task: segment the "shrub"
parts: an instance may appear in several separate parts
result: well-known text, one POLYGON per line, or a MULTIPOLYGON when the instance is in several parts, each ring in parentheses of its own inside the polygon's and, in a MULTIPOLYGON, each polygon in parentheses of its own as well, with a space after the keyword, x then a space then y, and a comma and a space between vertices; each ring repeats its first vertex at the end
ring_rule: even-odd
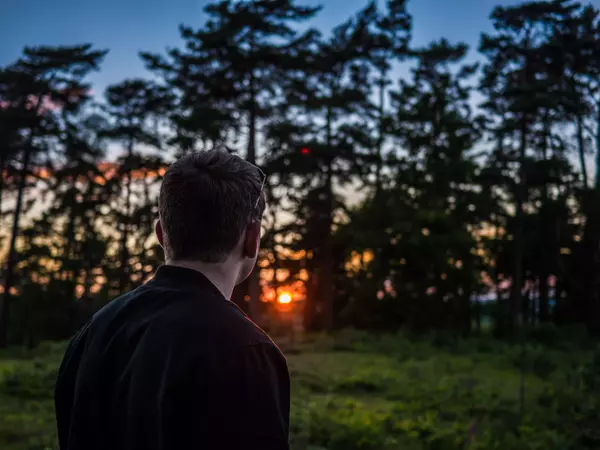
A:
POLYGON ((382 392, 386 389, 384 383, 379 379, 367 378, 359 376, 350 376, 339 381, 335 389, 336 391, 341 392, 368 393, 382 392))
POLYGON ((0 390, 4 393, 8 395, 25 399, 45 399, 53 397, 55 383, 57 375, 57 370, 45 364, 36 361, 33 365, 23 366, 18 366, 5 374, 0 384, 0 390))
POLYGON ((523 369, 543 379, 547 379, 563 362, 560 354, 550 348, 535 344, 528 344, 511 347, 507 351, 509 360, 512 367, 519 369, 523 369))
POLYGON ((348 399, 332 398, 324 404, 320 403, 307 405, 308 410, 302 415, 297 415, 295 419, 303 421, 295 424, 295 435, 304 435, 311 445, 325 448, 329 450, 382 450, 386 448, 387 437, 384 429, 386 416, 382 414, 378 414, 365 408, 359 403, 348 399))

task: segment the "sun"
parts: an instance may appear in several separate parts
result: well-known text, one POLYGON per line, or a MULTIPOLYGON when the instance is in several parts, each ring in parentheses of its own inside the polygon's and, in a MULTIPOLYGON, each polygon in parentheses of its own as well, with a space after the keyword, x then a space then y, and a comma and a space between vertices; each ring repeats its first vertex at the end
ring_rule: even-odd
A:
POLYGON ((292 299, 291 294, 287 292, 282 292, 278 297, 278 302, 282 304, 287 304, 291 303, 292 299))

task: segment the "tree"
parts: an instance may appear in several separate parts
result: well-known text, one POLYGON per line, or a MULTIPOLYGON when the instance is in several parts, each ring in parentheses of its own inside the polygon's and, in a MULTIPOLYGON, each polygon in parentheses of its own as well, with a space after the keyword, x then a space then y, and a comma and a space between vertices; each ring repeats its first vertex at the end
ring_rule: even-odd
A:
POLYGON ((591 5, 582 7, 559 23, 553 30, 552 40, 554 51, 554 67, 562 82, 563 102, 565 113, 574 124, 576 145, 580 165, 581 183, 576 196, 580 207, 578 222, 583 222, 583 227, 577 232, 578 241, 572 243, 573 255, 567 276, 569 296, 572 300, 568 308, 562 310, 563 320, 587 323, 590 330, 597 334, 600 332, 597 324, 600 317, 600 239, 600 175, 600 90, 599 75, 600 11, 591 5), (595 177, 590 176, 585 157, 595 153, 595 177))
MULTIPOLYGON (((181 26, 181 34, 186 43, 185 50, 175 49, 170 51, 167 59, 155 55, 143 54, 143 58, 151 69, 162 74, 166 83, 176 91, 179 100, 177 112, 172 117, 176 132, 176 140, 182 151, 224 145, 239 152, 245 146, 245 157, 251 164, 256 164, 258 140, 261 126, 272 117, 274 107, 280 100, 277 95, 279 81, 286 76, 287 71, 297 67, 301 62, 295 55, 296 49, 301 46, 312 36, 312 30, 299 35, 292 25, 312 18, 320 8, 297 6, 293 0, 257 0, 238 2, 224 0, 207 5, 204 10, 208 16, 205 26, 198 30, 181 26), (239 139, 243 135, 245 141, 241 145, 239 139)), ((251 277, 248 287, 251 314, 256 320, 259 314, 259 286, 256 270, 251 277)))
POLYGON ((0 308, 0 347, 7 346, 10 301, 17 261, 17 237, 20 230, 20 223, 25 191, 32 164, 45 148, 47 144, 45 139, 57 124, 55 110, 68 109, 76 109, 88 96, 89 86, 83 81, 89 72, 97 69, 107 51, 93 50, 90 44, 71 47, 51 47, 25 48, 23 55, 19 60, 3 71, 1 81, 1 101, 14 117, 20 118, 15 126, 25 138, 18 150, 21 164, 15 209, 13 214, 12 229, 4 275, 4 287, 2 301, 0 308))
POLYGON ((269 173, 277 174, 280 184, 289 188, 288 200, 296 218, 296 226, 287 229, 296 236, 294 246, 311 252, 314 259, 310 262, 311 282, 316 288, 306 309, 306 322, 315 326, 318 321, 323 328, 331 329, 334 323, 333 303, 335 296, 333 232, 336 215, 343 205, 336 197, 334 186, 342 186, 365 178, 374 161, 371 150, 376 145, 365 114, 369 107, 370 85, 368 76, 370 68, 363 57, 372 44, 372 37, 369 30, 376 18, 368 8, 335 29, 328 40, 321 40, 320 44, 307 52, 304 73, 296 76, 284 91, 287 107, 279 115, 280 119, 269 124, 266 143, 270 149, 267 168, 269 173))
MULTIPOLYGON (((405 0, 388 0, 386 4, 387 8, 385 13, 379 13, 375 22, 375 29, 371 31, 373 37, 373 41, 369 50, 369 60, 375 69, 376 77, 374 81, 378 90, 378 96, 374 118, 377 124, 377 132, 375 182, 374 196, 378 193, 382 186, 383 181, 384 155, 384 149, 386 141, 386 137, 389 133, 390 118, 386 111, 386 104, 387 90, 390 83, 389 74, 394 62, 404 60, 409 54, 409 46, 411 35, 412 17, 407 13, 405 0)), ((376 3, 372 3, 372 9, 376 3)))
MULTIPOLYGON (((56 262, 55 267, 60 276, 51 277, 62 280, 61 298, 72 299, 82 296, 88 297, 94 269, 100 266, 106 254, 102 232, 99 226, 100 208, 111 201, 109 193, 105 189, 106 179, 99 165, 105 154, 97 137, 101 123, 96 115, 87 116, 83 113, 67 112, 63 109, 59 142, 53 152, 51 175, 37 187, 43 195, 53 199, 50 206, 41 214, 38 231, 46 229, 46 233, 39 233, 37 237, 46 238, 46 242, 53 242, 51 256, 56 262), (79 295, 76 289, 83 285, 85 289, 79 295)), ((32 242, 30 246, 39 245, 39 242, 32 242)))
MULTIPOLYGON (((447 328, 469 333, 471 326, 471 294, 478 291, 483 263, 477 252, 477 235, 488 212, 479 186, 478 173, 472 151, 480 136, 480 128, 469 104, 471 95, 470 81, 477 66, 461 64, 468 49, 463 43, 452 47, 445 39, 414 52, 417 62, 411 81, 401 81, 399 90, 392 93, 392 103, 395 109, 395 133, 406 155, 397 160, 394 185, 380 192, 379 198, 372 199, 355 212, 350 226, 357 226, 353 250, 372 253, 367 269, 371 276, 371 289, 376 288, 368 299, 371 310, 379 311, 381 326, 396 328, 402 323, 416 330, 447 328), (366 239, 358 236, 375 236, 379 237, 366 239), (379 289, 379 301, 374 297, 379 289)), ((354 314, 366 316, 365 307, 353 299, 354 314)))
MULTIPOLYGON (((575 7, 567 0, 549 2, 530 2, 511 7, 496 7, 491 16, 496 32, 492 34, 482 34, 480 50, 488 60, 481 84, 482 92, 489 97, 484 106, 494 118, 493 132, 504 141, 502 147, 506 154, 500 155, 508 160, 508 167, 513 173, 514 181, 510 187, 514 210, 514 218, 508 226, 513 240, 512 250, 511 293, 505 325, 509 332, 515 329, 522 302, 522 294, 526 269, 524 265, 526 210, 530 197, 530 180, 536 167, 535 161, 540 159, 544 165, 548 157, 552 126, 561 120, 559 106, 561 98, 556 76, 548 71, 548 60, 553 57, 549 42, 551 28, 571 14, 575 7), (501 110, 494 104, 501 104, 501 110)), ((545 285, 548 269, 541 268, 541 282, 545 285)), ((542 181, 542 188, 547 194, 547 183, 542 181)), ((552 256, 547 254, 543 261, 552 256)))
MULTIPOLYGON (((132 279, 131 267, 135 264, 131 259, 131 240, 134 224, 138 230, 141 223, 135 223, 134 219, 143 220, 144 230, 152 229, 154 219, 137 209, 137 217, 134 217, 134 210, 140 207, 140 201, 135 199, 135 178, 141 179, 142 189, 140 196, 144 210, 151 208, 147 182, 150 175, 157 181, 159 170, 163 164, 159 157, 145 158, 137 147, 141 145, 147 147, 160 148, 162 139, 158 127, 158 118, 165 116, 173 101, 171 94, 164 88, 147 81, 139 79, 132 79, 108 87, 105 94, 106 100, 105 111, 108 115, 109 126, 103 131, 102 136, 116 142, 122 143, 125 149, 124 154, 119 158, 117 175, 110 183, 119 193, 124 191, 124 195, 117 195, 114 206, 115 222, 120 225, 119 260, 115 273, 118 283, 117 292, 123 293, 131 287, 132 279)), ((142 254, 144 251, 144 242, 142 242, 142 254)), ((142 273, 140 281, 146 278, 142 273)), ((141 261, 142 266, 146 266, 145 262, 141 261)))

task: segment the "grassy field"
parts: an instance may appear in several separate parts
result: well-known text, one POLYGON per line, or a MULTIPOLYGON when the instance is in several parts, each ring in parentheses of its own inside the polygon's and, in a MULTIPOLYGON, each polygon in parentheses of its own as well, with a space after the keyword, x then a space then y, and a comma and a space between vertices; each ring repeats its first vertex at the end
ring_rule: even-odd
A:
MULTIPOLYGON (((334 336, 313 336, 291 347, 285 342, 281 343, 287 355, 293 383, 292 416, 292 449, 297 450, 379 450, 512 449, 568 450, 600 448, 600 359, 596 344, 582 337, 558 335, 555 330, 528 337, 526 346, 511 346, 486 337, 464 340, 439 337, 413 339, 400 335, 371 335, 354 331, 341 332, 334 336)), ((65 344, 49 342, 30 352, 11 351, 0 354, 0 450, 28 450, 57 449, 52 402, 53 381, 65 344)))

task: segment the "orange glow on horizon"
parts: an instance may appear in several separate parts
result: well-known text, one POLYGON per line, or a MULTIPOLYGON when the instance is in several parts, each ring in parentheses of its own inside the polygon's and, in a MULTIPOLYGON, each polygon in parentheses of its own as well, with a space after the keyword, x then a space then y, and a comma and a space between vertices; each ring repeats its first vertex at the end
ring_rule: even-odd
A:
MULTIPOLYGON (((94 182, 102 185, 106 184, 106 181, 118 176, 119 165, 115 162, 109 162, 106 161, 97 163, 97 167, 101 175, 95 175, 92 173, 87 174, 93 177, 94 182)), ((131 174, 134 180, 151 179, 163 177, 166 172, 166 163, 164 167, 160 167, 156 170, 144 169, 134 169, 131 174)), ((39 168, 34 168, 32 178, 37 178, 45 180, 49 179, 53 176, 53 172, 50 168, 44 167, 39 168)), ((0 175, 8 181, 14 181, 15 176, 9 176, 7 172, 0 175)), ((79 181, 85 181, 87 180, 86 176, 82 174, 77 177, 79 181)))
MULTIPOLYGON (((306 300, 306 285, 304 280, 297 279, 283 285, 275 286, 270 285, 269 279, 264 281, 260 298, 262 302, 269 303, 276 303, 277 305, 288 304, 298 302, 302 302, 306 300), (289 303, 283 303, 279 300, 285 295, 289 296, 289 303)), ((287 301, 287 297, 283 297, 283 301, 287 301)))

